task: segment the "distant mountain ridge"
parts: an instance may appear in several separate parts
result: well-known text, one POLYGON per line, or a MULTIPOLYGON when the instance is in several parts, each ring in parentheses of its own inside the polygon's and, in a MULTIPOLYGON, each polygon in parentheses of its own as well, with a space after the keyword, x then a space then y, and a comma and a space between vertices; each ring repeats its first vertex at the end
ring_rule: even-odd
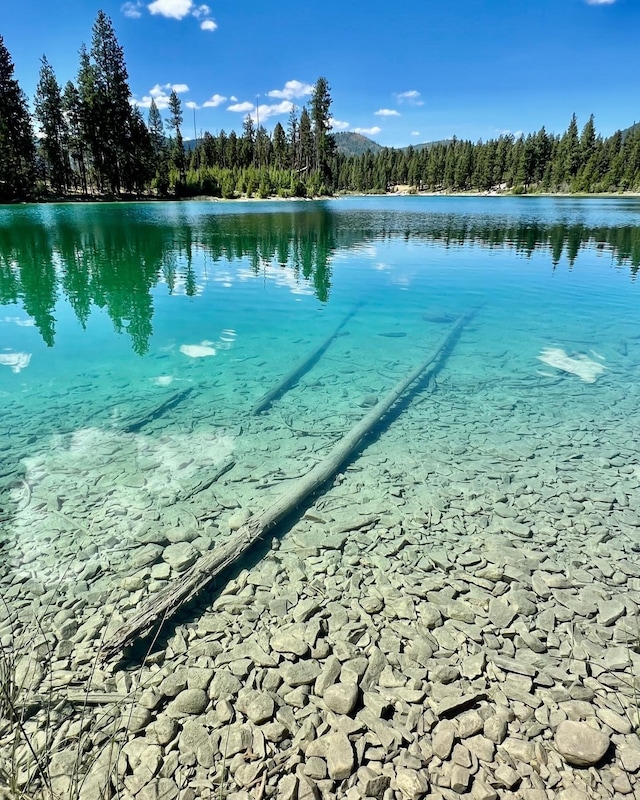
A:
MULTIPOLYGON (((349 156, 355 156, 370 152, 374 154, 386 148, 373 140, 361 134, 349 131, 344 131, 333 134, 335 140, 338 154, 349 156)), ((399 148, 388 148, 390 149, 407 150, 410 146, 415 151, 427 149, 439 144, 446 144, 450 142, 450 139, 413 144, 399 148)))
POLYGON ((367 152, 377 153, 383 149, 381 145, 361 134, 348 131, 344 131, 333 134, 336 143, 336 147, 339 154, 347 156, 361 155, 367 152))

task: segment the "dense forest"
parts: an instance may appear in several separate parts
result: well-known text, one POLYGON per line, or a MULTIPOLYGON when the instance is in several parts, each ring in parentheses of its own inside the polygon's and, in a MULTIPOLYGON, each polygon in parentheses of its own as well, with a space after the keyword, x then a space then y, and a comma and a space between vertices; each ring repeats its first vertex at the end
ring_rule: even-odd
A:
POLYGON ((387 192, 402 184, 414 191, 609 192, 640 191, 640 125, 604 138, 597 133, 592 115, 580 131, 575 114, 562 135, 549 134, 544 128, 526 136, 505 135, 482 143, 452 139, 419 149, 386 149, 350 156, 339 153, 331 129, 331 97, 327 78, 318 78, 307 106, 291 109, 286 128, 278 122, 270 133, 247 115, 241 132, 204 133, 186 148, 182 133, 183 113, 180 97, 172 91, 166 120, 152 101, 146 120, 132 99, 124 55, 110 19, 100 10, 93 26, 91 48, 81 46, 77 78, 62 87, 46 57, 42 58, 32 114, 27 99, 14 76, 14 63, 0 35, 0 202, 66 197, 100 196, 185 197, 203 195, 228 198, 244 196, 314 197, 343 191, 387 192))

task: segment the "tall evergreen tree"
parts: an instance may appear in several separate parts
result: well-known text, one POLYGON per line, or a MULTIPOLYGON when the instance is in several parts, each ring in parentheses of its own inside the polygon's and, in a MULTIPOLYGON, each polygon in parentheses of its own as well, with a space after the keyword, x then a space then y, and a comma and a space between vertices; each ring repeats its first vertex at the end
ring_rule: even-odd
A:
POLYGON ((153 187, 162 195, 167 193, 169 186, 169 181, 167 151, 164 133, 164 124, 161 115, 153 98, 152 98, 149 110, 147 124, 149 132, 152 155, 152 163, 155 174, 153 181, 153 187))
POLYGON ((119 193, 123 178, 122 171, 124 162, 130 162, 135 156, 133 141, 129 133, 131 126, 131 93, 128 83, 128 76, 123 50, 117 40, 111 19, 100 9, 97 15, 93 28, 91 55, 93 64, 96 95, 96 110, 103 154, 102 169, 106 183, 112 192, 119 193))
POLYGON ((244 119, 243 124, 243 133, 241 138, 240 149, 241 166, 246 167, 255 162, 255 150, 256 134, 251 114, 247 114, 244 119))
POLYGON ((291 169, 296 171, 300 169, 299 152, 299 122, 296 105, 291 108, 288 120, 287 132, 287 136, 289 151, 289 161, 291 169))
POLYGON ((104 181, 103 171, 104 153, 102 131, 102 122, 100 118, 100 102, 95 72, 89 53, 83 43, 80 49, 80 62, 77 80, 76 114, 80 140, 84 151, 86 191, 92 190, 94 186, 102 192, 104 181))
POLYGON ((578 135, 577 117, 574 113, 569 124, 568 128, 561 140, 564 153, 564 164, 565 174, 570 181, 576 176, 581 164, 581 150, 578 135))
POLYGON ((286 135, 283 127, 279 121, 274 127, 272 144, 274 165, 277 169, 284 169, 287 165, 287 146, 286 135))
POLYGON ((330 112, 331 103, 330 88, 325 77, 317 78, 310 101, 314 146, 314 169, 322 178, 327 189, 331 188, 332 181, 330 161, 335 152, 335 141, 330 133, 331 129, 330 112))
POLYGON ((307 108, 303 107, 300 115, 299 128, 299 171, 307 176, 310 172, 313 165, 314 145, 311 121, 307 108))
POLYGON ((33 135, 26 98, 18 83, 13 77, 14 64, 0 34, 0 199, 7 200, 24 198, 32 193, 35 174, 35 149, 33 135))
POLYGON ((80 188, 82 192, 86 194, 88 190, 86 160, 86 144, 83 136, 82 109, 78 90, 72 82, 68 80, 62 98, 62 102, 67 128, 68 153, 70 165, 70 180, 73 188, 80 188))
POLYGON ((52 68, 44 55, 41 60, 40 74, 35 96, 35 116, 39 123, 42 136, 40 143, 48 169, 48 177, 53 188, 59 193, 66 192, 70 183, 70 168, 68 150, 68 128, 64 115, 62 92, 52 68))
POLYGON ((183 121, 183 115, 181 101, 173 88, 169 100, 169 109, 170 115, 168 124, 175 134, 175 139, 173 143, 171 156, 172 166, 178 171, 178 181, 180 186, 176 187, 180 192, 185 182, 186 176, 186 163, 184 145, 180 127, 183 121))

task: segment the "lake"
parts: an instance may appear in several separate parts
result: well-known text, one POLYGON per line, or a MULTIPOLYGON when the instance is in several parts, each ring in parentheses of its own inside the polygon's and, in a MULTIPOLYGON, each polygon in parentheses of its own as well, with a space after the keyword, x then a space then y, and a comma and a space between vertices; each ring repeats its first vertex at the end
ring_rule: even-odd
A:
MULTIPOLYGON (((346 596, 350 623, 344 647, 370 652, 373 619, 422 620, 418 597, 440 606, 445 620, 426 622, 435 659, 442 650, 449 664, 474 653, 476 634, 509 658, 539 652, 524 634, 543 637, 554 658, 567 658, 566 630, 618 647, 632 640, 626 624, 640 599, 640 462, 636 435, 640 427, 640 199, 373 197, 307 202, 139 203, 0 207, 0 398, 2 405, 0 485, 1 579, 7 607, 44 609, 53 618, 58 668, 89 680, 89 653, 154 594, 266 507, 325 458, 334 446, 431 352, 462 316, 462 326, 429 381, 415 383, 320 493, 300 504, 278 535, 221 594, 203 597, 188 635, 245 644, 261 626, 277 626, 300 599, 313 595, 336 607, 346 596), (309 357, 308 367, 263 411, 253 413, 259 400, 309 357), (195 630, 205 611, 226 622, 195 630), (354 622, 364 607, 371 615, 361 631, 354 622), (384 595, 386 611, 369 599, 384 595)), ((25 614, 0 626, 5 644, 30 630, 25 614)), ((389 663, 403 670, 407 628, 397 628, 398 645, 389 663)), ((173 637, 165 655, 187 655, 173 637)), ((213 649, 200 665, 217 663, 213 649)), ((320 661, 330 652, 315 645, 320 661)))

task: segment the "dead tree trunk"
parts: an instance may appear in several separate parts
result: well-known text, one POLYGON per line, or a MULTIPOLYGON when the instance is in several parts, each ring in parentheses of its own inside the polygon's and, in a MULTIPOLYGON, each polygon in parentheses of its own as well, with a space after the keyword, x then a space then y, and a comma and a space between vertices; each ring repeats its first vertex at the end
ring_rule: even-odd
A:
POLYGON ((155 596, 101 648, 101 659, 106 660, 118 653, 126 646, 149 634, 157 623, 161 625, 181 607, 187 603, 220 573, 240 559, 258 540, 262 538, 335 474, 382 418, 414 382, 433 373, 452 347, 468 317, 460 317, 431 353, 381 400, 336 444, 325 458, 305 475, 297 480, 263 512, 250 518, 228 542, 203 556, 181 577, 155 596))
POLYGON ((342 329, 356 312, 357 307, 350 311, 330 336, 308 356, 303 360, 274 387, 261 398, 253 407, 251 413, 255 415, 268 408, 274 400, 278 398, 288 389, 295 384, 304 373, 311 369, 330 345, 334 339, 338 336, 342 329))

